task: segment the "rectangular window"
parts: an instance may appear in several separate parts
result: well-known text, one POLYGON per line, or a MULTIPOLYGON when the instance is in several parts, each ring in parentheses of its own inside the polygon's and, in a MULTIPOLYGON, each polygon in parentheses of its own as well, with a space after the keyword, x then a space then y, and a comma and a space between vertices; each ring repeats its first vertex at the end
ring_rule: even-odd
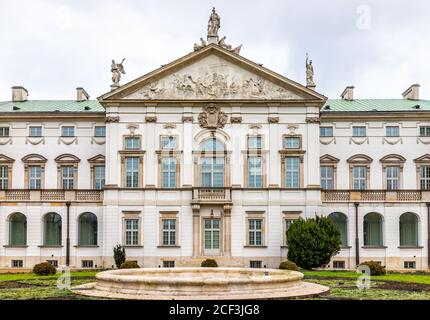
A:
POLYGON ((353 137, 366 137, 366 127, 364 126, 357 126, 353 127, 353 137))
POLYGON ((29 128, 29 137, 42 137, 42 127, 40 126, 33 126, 29 128))
POLYGON ((218 219, 205 219, 204 222, 204 247, 207 252, 218 251, 219 251, 220 247, 220 235, 221 231, 220 226, 220 220, 218 219))
POLYGON ((292 224, 296 220, 292 219, 286 219, 284 220, 285 226, 285 245, 288 245, 288 241, 287 234, 288 230, 292 224))
POLYGON ((104 126, 96 126, 95 129, 95 134, 94 132, 95 137, 106 137, 106 127, 104 126))
POLYGON ((126 137, 125 140, 125 149, 130 150, 137 150, 141 148, 140 137, 126 137))
POLYGON ((93 260, 82 260, 81 262, 82 268, 93 268, 93 260))
POLYGON ((251 260, 250 263, 250 268, 262 268, 262 261, 260 260, 251 260))
POLYGON ((249 219, 248 221, 249 231, 248 229, 249 237, 249 241, 248 245, 253 246, 261 246, 263 243, 262 235, 263 231, 262 228, 263 220, 261 219, 249 219))
POLYGON ((333 127, 320 127, 320 137, 332 137, 333 135, 333 127))
POLYGON ((175 266, 175 261, 169 261, 165 260, 167 261, 163 261, 163 268, 174 268, 175 266))
POLYGON ((420 189, 423 190, 430 190, 430 166, 421 166, 420 169, 420 189))
POLYGON ((298 137, 285 137, 284 140, 284 148, 287 149, 300 149, 300 138, 298 137))
POLYGON ((49 263, 56 268, 58 267, 58 260, 47 260, 48 264, 49 263))
POLYGON ((8 166, 0 166, 0 190, 4 190, 8 189, 8 176, 9 170, 8 166))
POLYGON ((170 136, 163 136, 161 139, 161 149, 164 150, 176 150, 177 146, 177 141, 176 137, 170 136))
POLYGON ((105 166, 94 166, 94 188, 97 190, 101 190, 104 188, 105 184, 105 166))
POLYGON ((420 126, 420 136, 423 137, 430 137, 430 126, 420 126))
POLYGON ((42 170, 40 166, 29 166, 28 168, 28 172, 29 178, 28 176, 29 185, 29 189, 33 189, 32 190, 36 189, 41 189, 41 174, 42 170))
POLYGON ((320 167, 321 181, 321 188, 324 190, 333 190, 334 188, 334 167, 332 166, 322 166, 320 167))
POLYGON ((126 157, 125 160, 126 181, 126 188, 138 188, 139 184, 139 158, 137 157, 126 157))
POLYGON ((414 261, 404 261, 404 268, 407 269, 416 269, 416 262, 414 261))
POLYGON ((262 147, 262 137, 258 136, 254 136, 256 137, 248 137, 248 149, 261 149, 262 147))
POLYGON ((200 159, 201 175, 201 187, 224 187, 224 158, 212 158, 206 157, 200 159))
POLYGON ((162 223, 163 227, 162 232, 162 242, 163 246, 175 246, 176 244, 176 219, 162 219, 162 223))
POLYGON ((0 127, 0 137, 9 137, 9 127, 0 127))
POLYGON ((300 186, 299 168, 300 162, 299 157, 286 157, 285 160, 285 182, 286 188, 299 188, 300 186))
POLYGON ((345 269, 345 261, 333 261, 333 269, 345 269))
POLYGON ((386 129, 386 136, 389 137, 399 137, 400 133, 399 135, 399 126, 387 126, 386 129))
POLYGON ((74 167, 72 166, 63 166, 61 167, 62 179, 62 188, 66 190, 70 190, 74 189, 74 167))
POLYGON ((262 157, 249 157, 248 160, 248 187, 251 188, 262 188, 262 157))
POLYGON ((131 246, 140 244, 139 243, 139 219, 125 219, 125 245, 131 246))
POLYGON ((63 126, 62 129, 62 137, 75 137, 75 128, 71 126, 63 126))
POLYGON ((12 267, 15 268, 23 268, 23 260, 12 260, 12 267))
POLYGON ((387 190, 398 190, 400 187, 400 168, 396 166, 390 166, 386 167, 386 180, 387 190))
POLYGON ((365 190, 366 188, 366 184, 367 170, 366 166, 354 166, 353 169, 353 189, 356 190, 365 190))
POLYGON ((162 160, 162 188, 175 188, 176 186, 176 158, 174 157, 163 157, 162 160))

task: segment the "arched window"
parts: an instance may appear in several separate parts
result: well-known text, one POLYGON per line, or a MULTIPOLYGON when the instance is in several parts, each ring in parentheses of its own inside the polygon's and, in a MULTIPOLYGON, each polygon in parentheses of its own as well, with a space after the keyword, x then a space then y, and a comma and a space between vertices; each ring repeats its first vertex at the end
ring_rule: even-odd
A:
POLYGON ((79 238, 78 239, 78 243, 80 246, 91 245, 97 245, 97 238, 98 224, 96 215, 92 213, 87 212, 82 214, 79 216, 78 231, 79 238))
POLYGON ((215 152, 224 151, 224 144, 215 138, 214 137, 206 140, 201 144, 200 149, 201 151, 210 152, 215 152))
POLYGON ((24 214, 20 213, 15 213, 10 216, 9 221, 9 245, 14 246, 25 246, 27 241, 27 224, 26 217, 24 214))
POLYGON ((44 220, 44 245, 47 246, 54 246, 61 245, 62 241, 62 220, 60 215, 56 213, 49 213, 45 215, 44 220))
POLYGON ((412 213, 405 213, 400 216, 399 222, 400 242, 400 246, 418 246, 418 219, 416 215, 412 213))
POLYGON ((383 244, 382 220, 382 216, 377 213, 369 213, 365 215, 363 224, 364 230, 364 246, 382 246, 383 244))
POLYGON ((347 232, 347 218, 345 214, 338 212, 333 212, 328 216, 337 227, 339 229, 341 237, 341 245, 344 246, 348 245, 347 232))

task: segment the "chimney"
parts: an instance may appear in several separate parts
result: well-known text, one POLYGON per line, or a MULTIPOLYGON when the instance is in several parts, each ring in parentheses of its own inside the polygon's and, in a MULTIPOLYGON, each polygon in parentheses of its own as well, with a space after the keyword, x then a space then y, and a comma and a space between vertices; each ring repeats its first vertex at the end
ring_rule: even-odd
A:
POLYGON ((28 100, 28 92, 24 87, 20 86, 16 86, 12 87, 12 102, 23 102, 28 100))
POLYGON ((345 100, 350 101, 354 100, 353 94, 354 88, 354 86, 347 86, 343 92, 342 92, 341 96, 342 100, 345 100))
POLYGON ((89 95, 82 87, 78 87, 77 89, 76 87, 77 93, 77 100, 78 102, 87 101, 89 99, 89 95))
POLYGON ((419 100, 419 91, 420 85, 418 84, 413 84, 402 94, 404 99, 413 100, 419 100))

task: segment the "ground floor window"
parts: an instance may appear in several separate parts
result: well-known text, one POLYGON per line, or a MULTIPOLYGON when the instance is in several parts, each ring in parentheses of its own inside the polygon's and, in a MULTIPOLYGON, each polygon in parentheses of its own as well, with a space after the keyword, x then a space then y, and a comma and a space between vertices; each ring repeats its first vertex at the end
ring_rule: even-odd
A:
POLYGON ((24 214, 20 213, 15 213, 10 216, 9 221, 9 245, 14 246, 25 246, 27 242, 27 222, 26 217, 24 214))
POLYGON ((12 260, 12 267, 15 268, 22 268, 23 266, 23 260, 12 260))
POLYGON ((205 251, 209 252, 213 250, 214 251, 219 251, 220 247, 220 235, 221 231, 220 226, 220 219, 204 219, 204 245, 205 251))
POLYGON ((250 263, 250 268, 262 268, 262 261, 260 260, 251 260, 250 263))
POLYGON ((374 213, 368 213, 364 218, 364 222, 363 226, 364 230, 364 246, 383 246, 382 229, 382 218, 380 214, 374 213))
POLYGON ((400 246, 418 246, 418 219, 416 215, 412 213, 405 213, 401 215, 399 222, 400 242, 400 246))
POLYGON ((45 215, 44 220, 44 245, 47 246, 60 246, 62 243, 62 220, 60 215, 56 213, 49 213, 45 215))
POLYGON ((414 261, 404 261, 404 268, 407 269, 416 269, 416 262, 414 261))
POLYGON ((341 236, 341 245, 345 247, 348 243, 347 238, 347 217, 343 213, 337 212, 333 212, 335 213, 332 213, 328 216, 331 221, 335 224, 339 231, 341 236))
POLYGON ((81 261, 82 267, 83 268, 93 268, 93 260, 83 260, 81 261))
POLYGON ((345 261, 333 261, 333 268, 336 269, 345 269, 345 261))
POLYGON ((163 268, 174 268, 175 266, 175 261, 169 261, 165 260, 167 261, 163 261, 163 268))
POLYGON ((125 245, 131 246, 135 245, 139 245, 139 219, 125 219, 125 245))
POLYGON ((79 224, 78 229, 79 239, 78 244, 81 246, 93 246, 97 245, 97 240, 98 224, 96 215, 89 213, 84 213, 80 215, 79 220, 79 224))

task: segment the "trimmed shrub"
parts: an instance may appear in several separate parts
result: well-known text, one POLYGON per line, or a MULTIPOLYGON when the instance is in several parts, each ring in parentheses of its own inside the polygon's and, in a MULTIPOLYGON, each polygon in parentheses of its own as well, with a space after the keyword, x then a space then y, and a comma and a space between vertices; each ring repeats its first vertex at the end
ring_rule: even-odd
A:
POLYGON ((120 268, 122 264, 126 261, 126 256, 125 249, 119 244, 115 246, 113 250, 114 254, 114 260, 117 268, 120 268))
POLYGON ((294 262, 301 268, 311 270, 311 269, 320 267, 329 263, 332 256, 340 252, 341 239, 340 232, 334 223, 327 217, 322 217, 316 216, 316 218, 307 219, 307 220, 300 219, 291 224, 287 231, 288 253, 288 260, 294 262))
POLYGON ((299 268, 294 262, 286 260, 286 261, 281 262, 279 266, 279 269, 290 270, 295 271, 299 271, 299 268))
POLYGON ((126 261, 120 265, 120 269, 131 269, 140 268, 140 267, 136 261, 126 261))
POLYGON ((218 266, 217 262, 213 259, 207 259, 203 261, 202 260, 201 267, 218 267, 218 266))
POLYGON ((382 266, 379 262, 373 261, 366 261, 360 264, 361 265, 365 265, 369 267, 370 271, 372 276, 384 275, 386 274, 386 270, 384 266, 382 266))
POLYGON ((44 276, 49 275, 55 275, 57 272, 56 268, 50 263, 46 262, 42 262, 44 263, 36 264, 33 268, 33 273, 37 274, 35 275, 40 275, 44 276))

